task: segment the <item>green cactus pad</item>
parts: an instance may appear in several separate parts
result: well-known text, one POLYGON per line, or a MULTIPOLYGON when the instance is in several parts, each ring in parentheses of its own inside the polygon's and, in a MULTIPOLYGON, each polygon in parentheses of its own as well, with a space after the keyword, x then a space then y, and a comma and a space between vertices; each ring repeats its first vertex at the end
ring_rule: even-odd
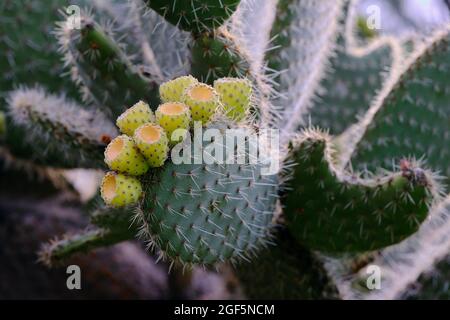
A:
POLYGON ((241 0, 192 0, 188 1, 172 0, 145 0, 145 2, 149 7, 157 12, 172 24, 178 26, 182 29, 191 32, 198 33, 215 29, 220 26, 231 16, 238 6, 241 0))
POLYGON ((133 140, 129 137, 125 135, 121 135, 110 142, 105 151, 105 162, 111 170, 136 176, 142 175, 148 171, 149 166, 142 155, 137 148, 133 140))
POLYGON ((193 121, 199 121, 203 124, 207 124, 211 119, 221 105, 220 104, 219 97, 216 91, 211 87, 205 84, 194 84, 186 89, 181 100, 190 108, 193 121))
POLYGON ((117 119, 116 123, 122 133, 127 135, 131 137, 134 135, 135 130, 143 124, 150 123, 155 121, 155 117, 153 113, 148 104, 142 101, 140 101, 126 111, 117 119))
POLYGON ((135 131, 134 140, 138 148, 144 156, 151 167, 159 167, 163 166, 167 158, 169 149, 167 136, 163 128, 157 125, 149 124, 144 124, 135 131))
POLYGON ((411 59, 405 68, 404 72, 399 75, 397 81, 393 81, 374 107, 373 112, 365 118, 357 129, 363 133, 362 139, 357 143, 356 148, 351 160, 354 165, 359 168, 367 167, 371 169, 375 167, 385 167, 407 155, 414 156, 418 158, 424 156, 427 163, 432 169, 440 171, 444 175, 450 178, 450 164, 449 160, 450 152, 450 87, 448 79, 448 71, 450 67, 450 31, 446 30, 437 32, 431 41, 411 59))
MULTIPOLYGON (((75 234, 71 233, 50 241, 43 245, 39 253, 39 261, 48 266, 52 267, 60 265, 76 254, 87 253, 93 250, 104 247, 114 245, 121 242, 134 239, 137 230, 132 222, 134 214, 134 206, 120 207, 116 208, 108 205, 96 205, 89 214, 91 225, 86 230, 82 230, 75 234)), ((136 184, 136 178, 122 176, 127 179, 135 180, 130 184, 140 189, 140 184, 136 184)), ((108 173, 116 176, 121 176, 115 173, 108 173)), ((131 195, 131 191, 125 191, 131 195)))
POLYGON ((192 57, 191 74, 201 81, 212 85, 215 80, 225 77, 236 77, 240 78, 247 77, 250 73, 249 62, 242 49, 238 47, 235 40, 230 35, 217 30, 216 32, 203 34, 196 39, 192 47, 192 57))
POLYGON ((326 72, 326 63, 333 53, 335 48, 335 42, 339 29, 339 21, 343 0, 334 1, 330 0, 322 1, 280 0, 277 4, 276 20, 272 34, 274 40, 273 49, 269 54, 269 69, 274 71, 277 95, 273 99, 274 108, 279 110, 268 120, 281 129, 281 144, 286 145, 296 133, 299 127, 308 122, 309 111, 313 104, 318 87, 326 72))
MULTIPOLYGON (((277 176, 262 176, 262 166, 258 164, 190 164, 198 161, 189 144, 185 144, 184 154, 187 149, 191 154, 185 163, 178 164, 168 163, 159 171, 152 173, 145 184, 145 199, 137 217, 141 224, 141 235, 150 240, 152 245, 156 246, 163 256, 187 264, 202 264, 209 265, 222 261, 245 259, 267 242, 276 204, 278 183, 277 176)), ((215 124, 207 128, 219 129, 215 140, 220 150, 224 147, 219 141, 223 136, 226 126, 215 124)), ((204 146, 211 144, 205 142, 204 146)))
POLYGON ((117 233, 112 230, 95 228, 95 229, 86 230, 80 233, 72 235, 66 235, 59 239, 55 239, 44 245, 42 247, 38 254, 40 262, 49 267, 61 265, 67 259, 78 253, 86 253, 94 249, 112 245, 131 239, 130 235, 122 233, 117 233))
POLYGON ((11 118, 13 125, 9 127, 5 140, 15 155, 20 157, 29 158, 36 162, 56 167, 71 168, 98 168, 104 166, 102 158, 103 149, 112 138, 117 135, 117 131, 112 122, 102 113, 97 110, 88 110, 62 96, 51 95, 41 88, 37 87, 32 89, 24 88, 11 92, 8 98, 8 114, 11 118))
POLYGON ((429 208, 435 198, 439 196, 438 188, 432 174, 411 165, 403 168, 398 172, 368 179, 363 179, 354 174, 337 171, 332 163, 333 146, 327 135, 316 131, 305 131, 296 142, 292 156, 296 164, 290 185, 291 189, 285 196, 283 200, 288 225, 293 235, 302 243, 313 249, 329 252, 360 252, 382 248, 399 242, 417 231, 421 223, 427 216, 429 208))
POLYGON ((198 83, 198 80, 191 76, 183 76, 167 82, 162 84, 159 89, 161 99, 164 103, 173 102, 181 102, 184 91, 189 87, 194 84, 198 83))
POLYGON ((239 121, 245 119, 250 107, 252 95, 252 85, 250 81, 246 79, 232 78, 222 78, 224 79, 219 79, 214 82, 214 88, 218 93, 224 109, 224 113, 231 119, 239 121))
POLYGON ((139 180, 133 177, 115 173, 116 172, 108 172, 104 177, 102 181, 101 188, 101 195, 105 203, 113 207, 123 207, 135 204, 139 199, 142 193, 142 188, 141 184, 139 180))
POLYGON ((166 103, 159 106, 156 112, 156 122, 165 130, 170 143, 173 144, 179 141, 172 141, 172 135, 176 129, 180 129, 189 130, 191 121, 191 113, 189 107, 182 103, 175 102, 173 103, 166 103))
POLYGON ((324 89, 323 94, 319 94, 318 102, 312 107, 310 115, 312 124, 324 128, 329 128, 331 134, 339 134, 363 117, 369 108, 373 99, 378 91, 381 89, 386 78, 385 70, 392 64, 392 49, 390 45, 384 44, 374 51, 362 57, 357 57, 349 53, 338 51, 336 57, 331 60, 331 70, 329 76, 324 79, 321 85, 324 89))
POLYGON ((0 102, 4 102, 7 93, 21 85, 31 86, 38 83, 52 92, 61 92, 62 90, 72 98, 78 97, 78 90, 68 77, 64 77, 64 68, 61 62, 61 56, 58 52, 58 46, 53 34, 54 25, 60 18, 59 11, 69 4, 67 0, 49 0, 44 3, 39 2, 31 3, 27 0, 18 0, 14 1, 0 1, 0 51, 2 55, 0 62, 0 102))
POLYGON ((132 220, 135 214, 135 206, 133 205, 125 207, 120 207, 116 208, 106 204, 99 205, 96 203, 89 213, 90 219, 90 223, 100 228, 112 230, 116 233, 128 234, 130 239, 134 238, 138 230, 132 220))
POLYGON ((145 77, 143 71, 132 63, 117 41, 113 38, 113 34, 98 24, 91 18, 84 13, 81 18, 81 30, 74 29, 67 25, 68 21, 64 22, 58 34, 61 45, 61 49, 65 54, 65 60, 72 66, 71 70, 72 76, 81 87, 84 93, 85 100, 107 107, 114 119, 124 112, 124 106, 128 106, 142 99, 153 105, 157 105, 158 101, 157 85, 145 77))
MULTIPOLYGON (((383 87, 391 73, 400 62, 400 46, 392 38, 381 38, 372 42, 364 47, 356 47, 354 35, 346 29, 354 30, 354 20, 350 12, 352 4, 348 3, 344 8, 340 23, 340 31, 337 37, 335 54, 330 59, 326 75, 320 84, 321 90, 317 93, 318 97, 311 108, 310 117, 312 125, 329 129, 329 133, 335 135, 339 134, 362 118, 369 109, 373 100, 383 87)), ((358 19, 358 24, 362 23, 367 27, 367 22, 363 19, 361 23, 358 19)))

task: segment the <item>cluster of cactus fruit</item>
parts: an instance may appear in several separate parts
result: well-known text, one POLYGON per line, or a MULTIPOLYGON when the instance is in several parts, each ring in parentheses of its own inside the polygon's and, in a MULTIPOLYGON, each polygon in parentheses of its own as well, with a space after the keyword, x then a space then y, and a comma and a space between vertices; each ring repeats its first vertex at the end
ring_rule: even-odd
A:
POLYGON ((247 79, 229 78, 224 78, 216 80, 213 87, 200 82, 192 76, 183 76, 160 85, 160 94, 163 104, 159 105, 154 114, 147 103, 140 101, 120 115, 116 123, 123 134, 113 139, 106 148, 105 155, 105 162, 113 172, 106 173, 102 183, 101 190, 102 197, 106 204, 115 207, 124 207, 137 203, 142 193, 142 185, 136 177, 144 175, 148 172, 149 168, 158 168, 163 166, 168 158, 171 146, 182 142, 187 137, 187 133, 196 122, 202 126, 206 126, 220 113, 232 120, 245 118, 250 106, 252 90, 251 84, 247 79))
MULTIPOLYGON (((405 297, 409 286, 440 260, 439 269, 444 269, 449 252, 448 227, 448 190, 444 185, 450 181, 450 86, 447 79, 450 68, 450 28, 445 25, 410 54, 397 39, 371 34, 369 41, 358 39, 354 27, 362 21, 355 16, 356 0, 278 0, 273 8, 272 1, 234 0, 147 1, 131 0, 121 4, 111 0, 93 1, 91 10, 81 11, 80 28, 73 28, 70 16, 57 29, 59 51, 42 52, 56 45, 49 32, 56 19, 49 7, 62 9, 72 3, 62 0, 53 0, 47 9, 35 3, 22 7, 22 1, 0 3, 0 26, 11 35, 0 34, 0 49, 8 55, 0 63, 0 103, 7 107, 0 112, 0 143, 16 160, 27 159, 40 166, 70 168, 111 169, 102 179, 100 195, 104 200, 90 212, 92 226, 85 231, 46 243, 39 254, 42 261, 50 266, 78 253, 140 237, 162 258, 189 267, 230 263, 249 298, 326 298, 405 297), (196 162, 188 138, 195 133, 195 123, 216 133, 212 141, 200 141, 201 148, 225 135, 228 129, 257 133, 269 128, 279 130, 280 152, 275 161, 283 164, 279 174, 263 175, 264 161, 248 161, 252 145, 246 139, 242 153, 232 155, 248 159, 242 163, 196 162), (263 8, 277 11, 272 28, 273 49, 264 55, 267 61, 256 61, 258 54, 248 48, 245 16, 263 8), (365 270, 371 262, 380 266, 386 286, 374 293, 365 287, 365 270), (426 255, 426 263, 404 263, 404 255, 412 259, 426 255), (181 148, 186 161, 178 164, 171 156, 181 148), (15 16, 27 23, 14 25, 8 16, 15 16), (73 82, 59 76, 65 68, 73 82), (36 23, 47 28, 37 35, 36 23), (32 63, 23 71, 25 56, 32 63), (66 95, 54 94, 62 89, 66 95)), ((223 143, 219 149, 226 154, 227 146, 223 143)), ((78 0, 77 5, 90 4, 78 0)))

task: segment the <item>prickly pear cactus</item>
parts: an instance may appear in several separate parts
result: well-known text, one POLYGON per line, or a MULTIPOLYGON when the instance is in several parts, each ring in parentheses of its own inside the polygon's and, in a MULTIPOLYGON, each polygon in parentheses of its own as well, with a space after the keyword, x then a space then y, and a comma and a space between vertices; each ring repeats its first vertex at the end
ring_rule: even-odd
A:
MULTIPOLYGON (((275 174, 265 175, 264 164, 252 151, 257 147, 251 137, 257 135, 250 125, 228 119, 221 107, 223 103, 215 89, 197 81, 192 85, 186 87, 180 97, 186 104, 179 101, 165 102, 158 107, 155 118, 148 117, 148 112, 136 112, 136 105, 119 117, 118 124, 128 123, 124 120, 133 117, 132 123, 148 122, 135 130, 133 136, 121 135, 111 141, 105 151, 105 162, 113 172, 106 173, 102 183, 101 196, 109 207, 122 208, 136 206, 135 227, 139 229, 139 235, 147 240, 151 246, 157 248, 161 256, 188 265, 199 264, 210 265, 218 262, 235 261, 247 258, 268 242, 278 196, 278 178, 275 174), (169 145, 166 137, 163 149, 158 134, 165 137, 178 130, 188 131, 183 134, 184 141, 172 146, 170 162, 165 164, 169 145), (191 119, 186 123, 174 118, 180 107, 187 108, 193 114, 202 114, 198 121, 193 120, 193 142, 190 135, 191 119), (244 142, 244 147, 231 148, 227 140, 232 133, 231 138, 244 142), (153 153, 163 160, 153 167, 153 153), (147 128, 158 128, 159 132, 141 133, 147 128), (201 136, 203 131, 211 133, 209 140, 201 136), (152 124, 153 120, 161 125, 152 124)), ((49 245, 43 252, 46 261, 58 261, 75 251, 103 245, 129 237, 130 231, 122 233, 116 224, 99 225, 98 220, 93 220, 99 228, 49 245)), ((247 114, 245 103, 250 104, 252 91, 243 91, 238 85, 228 89, 228 95, 240 96, 243 101, 232 112, 242 119, 247 114)), ((184 79, 177 79, 162 86, 163 90, 175 85, 184 79)), ((121 214, 117 209, 109 215, 121 214)), ((228 108, 234 108, 228 100, 228 108)), ((266 152, 261 146, 259 152, 266 152)))
POLYGON ((89 168, 104 172, 97 196, 82 210, 87 211, 91 222, 85 230, 56 238, 42 246, 39 260, 49 267, 63 264, 73 255, 137 238, 176 269, 231 264, 246 297, 287 299, 443 297, 442 288, 430 278, 445 278, 448 243, 448 192, 450 140, 449 29, 446 25, 405 51, 406 41, 369 31, 363 19, 355 13, 358 0, 281 0, 263 4, 255 0, 125 1, 74 1, 80 7, 79 28, 65 7, 73 3, 53 0, 46 7, 39 2, 3 1, 0 8, 0 164, 12 164, 11 169, 0 168, 11 181, 21 181, 16 171, 59 172, 58 168, 89 168), (367 272, 372 263, 382 267, 384 288, 374 293, 366 286, 367 272), (252 36, 254 13, 263 8, 267 27, 255 31, 264 35, 252 36), (276 139, 260 139, 267 131, 276 131, 276 139), (267 170, 274 164, 281 170, 267 170))

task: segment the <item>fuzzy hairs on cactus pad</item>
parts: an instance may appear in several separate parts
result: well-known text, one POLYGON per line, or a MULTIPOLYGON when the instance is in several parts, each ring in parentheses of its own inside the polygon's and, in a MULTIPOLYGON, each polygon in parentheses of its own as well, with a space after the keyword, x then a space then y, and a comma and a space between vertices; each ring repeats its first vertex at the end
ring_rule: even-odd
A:
POLYGON ((405 155, 410 155, 418 158, 424 157, 428 165, 434 170, 439 170, 445 177, 450 177, 450 166, 449 162, 450 152, 450 84, 448 77, 450 66, 450 26, 437 31, 421 49, 408 60, 405 66, 386 87, 375 102, 371 110, 354 128, 350 128, 346 134, 350 137, 360 138, 353 148, 349 148, 348 153, 353 152, 349 158, 358 169, 367 168, 371 170, 376 167, 386 168, 393 161, 398 161, 405 155))
POLYGON ((273 45, 275 49, 269 53, 269 67, 278 72, 277 83, 279 84, 277 90, 279 94, 273 103, 280 110, 272 121, 281 129, 281 144, 287 144, 295 133, 300 125, 304 124, 319 84, 325 75, 326 67, 326 62, 333 53, 335 46, 335 41, 339 28, 339 18, 344 0, 305 1, 301 0, 278 0, 277 18, 273 29, 275 42, 273 45))
POLYGON ((147 101, 152 105, 157 105, 157 84, 146 78, 142 69, 133 64, 120 43, 114 37, 114 32, 107 26, 103 26, 96 22, 90 15, 82 11, 81 21, 81 29, 73 29, 69 18, 60 23, 60 27, 57 33, 59 42, 66 61, 66 65, 70 66, 70 71, 73 79, 83 91, 85 100, 106 108, 114 119, 124 111, 124 106, 130 105, 141 99, 147 101))
POLYGON ((448 296, 448 278, 444 277, 448 274, 448 265, 450 241, 450 195, 447 195, 440 203, 433 207, 430 217, 416 233, 404 241, 396 245, 383 249, 379 254, 373 255, 370 263, 366 263, 356 270, 350 270, 344 266, 329 265, 330 275, 334 278, 344 299, 388 300, 409 298, 414 299, 436 299, 448 296), (377 265, 382 271, 382 287, 378 290, 368 290, 367 286, 370 266, 377 265))
POLYGON ((58 51, 58 46, 52 33, 55 24, 60 17, 58 12, 68 4, 68 0, 50 0, 43 2, 30 4, 29 0, 18 0, 14 1, 2 1, 0 5, 0 29, 2 33, 0 40, 0 51, 2 55, 0 62, 0 101, 3 102, 7 92, 16 89, 18 85, 31 86, 37 83, 45 87, 51 92, 59 92, 63 90, 69 96, 73 98, 78 96, 78 90, 68 77, 64 77, 64 66, 61 62, 61 55, 58 51))
POLYGON ((397 41, 390 37, 380 37, 361 47, 355 44, 356 40, 354 33, 357 1, 347 1, 341 16, 339 31, 337 37, 335 53, 329 59, 329 67, 317 93, 318 97, 314 102, 309 115, 311 124, 323 128, 328 128, 330 133, 334 135, 340 134, 347 128, 357 122, 369 109, 372 101, 381 90, 383 86, 395 72, 401 62, 401 48, 397 41))
MULTIPOLYGON (((82 253, 87 253, 98 248, 115 245, 121 242, 134 239, 137 232, 137 229, 133 223, 132 219, 134 215, 134 206, 132 205, 114 207, 110 205, 103 205, 96 205, 90 209, 89 215, 91 224, 85 230, 81 230, 76 233, 72 232, 51 240, 47 243, 43 244, 38 254, 40 262, 50 267, 60 265, 73 256, 82 253)), ((114 177, 125 183, 118 187, 118 191, 126 189, 127 195, 121 193, 119 196, 122 200, 126 198, 129 200, 133 192, 127 187, 130 183, 135 185, 130 189, 140 189, 140 183, 135 178, 129 177, 125 177, 115 173, 108 173, 106 177, 114 177)))
POLYGON ((303 132, 295 143, 291 158, 295 164, 288 190, 283 198, 288 227, 299 242, 311 248, 329 253, 346 252, 361 252, 378 249, 400 242, 415 232, 428 215, 430 206, 440 198, 441 189, 432 173, 421 169, 414 163, 400 168, 397 172, 361 179, 358 174, 343 172, 336 169, 333 163, 333 144, 327 135, 319 131, 308 130, 303 132))
POLYGON ((82 253, 86 253, 96 248, 113 245, 120 242, 131 239, 129 235, 114 232, 108 229, 92 228, 76 234, 67 234, 60 238, 51 240, 49 243, 44 244, 38 254, 40 262, 49 267, 61 264, 67 259, 75 254, 82 253))
POLYGON ((101 149, 118 133, 113 123, 101 112, 88 110, 62 96, 49 95, 43 88, 23 88, 12 92, 8 99, 8 112, 16 126, 22 131, 20 136, 16 137, 19 141, 9 141, 14 149, 14 144, 26 144, 33 153, 28 155, 42 163, 46 163, 58 167, 77 167, 96 168, 101 167, 101 149))

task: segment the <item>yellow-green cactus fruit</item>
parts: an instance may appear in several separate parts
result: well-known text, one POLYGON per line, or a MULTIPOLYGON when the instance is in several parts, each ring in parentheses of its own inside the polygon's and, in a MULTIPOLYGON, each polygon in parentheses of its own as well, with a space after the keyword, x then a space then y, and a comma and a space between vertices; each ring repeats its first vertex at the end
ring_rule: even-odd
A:
POLYGON ((148 170, 149 166, 143 156, 139 151, 132 138, 125 135, 121 135, 116 138, 110 142, 106 149, 105 154, 105 162, 109 167, 112 170, 131 175, 137 176, 145 174, 148 170))
POLYGON ((170 102, 181 102, 182 96, 185 90, 192 85, 198 83, 197 79, 191 76, 183 76, 167 82, 161 85, 159 90, 161 99, 163 103, 170 102))
POLYGON ((141 126, 136 130, 134 136, 134 140, 137 146, 146 159, 150 166, 154 168, 163 166, 167 158, 169 149, 168 143, 169 144, 167 136, 164 130, 161 126, 148 123, 141 126))
POLYGON ((240 120, 245 119, 250 108, 252 95, 252 87, 251 83, 248 79, 232 78, 223 78, 215 81, 214 84, 215 89, 219 95, 224 109, 224 113, 231 119, 239 121, 240 120))
POLYGON ((217 93, 211 86, 201 83, 195 84, 186 89, 183 95, 183 102, 188 105, 191 110, 192 118, 193 121, 201 121, 203 125, 208 123, 216 112, 220 105, 219 95, 217 93))
POLYGON ((140 181, 134 177, 124 175, 113 172, 108 172, 104 177, 102 181, 101 188, 101 195, 103 199, 106 204, 115 207, 123 207, 131 205, 137 203, 142 193, 142 186, 140 181))
POLYGON ((0 111, 0 137, 6 133, 6 118, 4 113, 0 111))
POLYGON ((122 133, 132 137, 136 129, 143 124, 155 121, 155 117, 153 113, 148 104, 142 101, 140 101, 120 115, 117 120, 116 123, 122 133))
POLYGON ((187 132, 190 127, 191 118, 191 114, 190 110, 188 106, 182 103, 176 102, 172 102, 170 103, 166 103, 159 106, 156 112, 156 122, 164 129, 171 144, 179 142, 175 139, 172 140, 172 134, 175 130, 179 129, 183 129, 187 132))

